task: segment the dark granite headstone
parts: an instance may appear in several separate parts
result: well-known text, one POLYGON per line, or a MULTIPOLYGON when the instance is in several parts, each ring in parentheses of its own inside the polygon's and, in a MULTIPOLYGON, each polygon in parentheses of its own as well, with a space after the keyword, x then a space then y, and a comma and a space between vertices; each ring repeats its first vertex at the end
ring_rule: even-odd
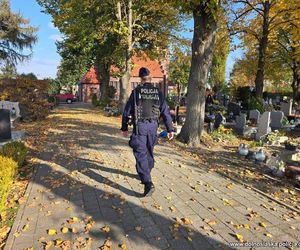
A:
POLYGON ((232 113, 234 117, 237 116, 239 116, 241 112, 241 106, 239 104, 231 102, 229 102, 228 105, 227 109, 227 113, 230 114, 232 113))
POLYGON ((0 141, 3 140, 7 140, 11 139, 11 128, 10 115, 10 111, 5 109, 0 109, 0 141))

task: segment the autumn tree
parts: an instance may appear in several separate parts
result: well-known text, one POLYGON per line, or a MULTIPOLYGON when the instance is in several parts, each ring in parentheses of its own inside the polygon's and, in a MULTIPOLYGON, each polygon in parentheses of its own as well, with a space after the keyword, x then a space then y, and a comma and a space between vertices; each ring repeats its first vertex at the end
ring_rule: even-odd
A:
POLYGON ((169 76, 170 80, 174 82, 177 86, 178 90, 178 98, 180 94, 180 90, 187 86, 191 64, 191 51, 190 47, 183 43, 179 45, 175 44, 171 49, 170 63, 169 68, 169 76))
MULTIPOLYGON (((300 99, 300 89, 300 42, 294 32, 292 32, 296 29, 300 29, 297 23, 292 23, 288 26, 283 29, 279 29, 277 34, 276 41, 271 48, 272 53, 271 58, 273 65, 280 65, 277 68, 277 72, 281 74, 285 71, 289 71, 291 76, 291 80, 290 80, 293 93, 293 100, 300 99)), ((276 67, 272 67, 276 69, 276 67)))
POLYGON ((186 120, 178 137, 187 144, 194 146, 198 146, 200 143, 200 138, 203 131, 204 123, 205 101, 205 89, 212 60, 216 34, 218 27, 218 15, 221 11, 221 1, 214 0, 208 1, 178 1, 173 2, 185 13, 192 14, 194 22, 192 45, 192 53, 190 74, 189 75, 187 99, 187 111, 186 120))
POLYGON ((280 27, 285 27, 290 22, 297 19, 296 13, 300 10, 300 2, 291 0, 232 0, 232 4, 230 8, 231 14, 231 24, 230 28, 232 33, 240 33, 243 41, 244 39, 245 46, 251 46, 257 48, 257 70, 255 78, 256 97, 262 98, 264 83, 267 50, 271 42, 276 36, 276 30, 280 27), (290 18, 285 18, 287 14, 290 18))
POLYGON ((18 75, 17 70, 15 65, 7 62, 5 63, 4 64, 0 69, 0 79, 2 79, 7 78, 5 79, 16 78, 18 75))
POLYGON ((69 36, 75 33, 80 34, 81 38, 76 41, 78 43, 86 42, 87 40, 91 41, 94 46, 93 52, 96 56, 95 62, 100 64, 97 68, 105 71, 106 80, 109 75, 110 65, 116 65, 120 70, 120 109, 124 106, 127 100, 127 91, 132 65, 132 58, 137 51, 143 50, 151 53, 152 55, 161 53, 163 49, 167 48, 169 41, 169 37, 174 34, 171 32, 178 27, 180 22, 178 16, 178 12, 171 4, 166 1, 159 0, 151 1, 146 0, 142 1, 134 1, 130 0, 124 1, 110 1, 106 0, 100 1, 85 1, 69 0, 71 1, 37 0, 53 18, 55 24, 64 35, 69 36))
POLYGON ((25 54, 23 49, 32 49, 32 45, 36 42, 37 38, 35 34, 37 29, 29 25, 29 20, 24 18, 18 13, 14 13, 11 11, 10 4, 8 0, 0 0, 0 63, 6 62, 9 64, 15 64, 20 61, 23 61, 30 58, 30 54, 25 54))
POLYGON ((227 22, 225 13, 220 13, 220 18, 218 22, 220 23, 216 35, 216 40, 213 52, 212 64, 210 69, 209 74, 208 82, 213 89, 217 92, 223 89, 225 85, 226 71, 226 64, 227 60, 230 50, 230 36, 228 32, 227 26, 227 22))

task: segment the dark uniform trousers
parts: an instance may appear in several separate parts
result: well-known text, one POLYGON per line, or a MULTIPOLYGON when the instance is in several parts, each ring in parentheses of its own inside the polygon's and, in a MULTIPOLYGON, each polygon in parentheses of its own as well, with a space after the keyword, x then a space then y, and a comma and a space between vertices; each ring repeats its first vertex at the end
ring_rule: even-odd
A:
POLYGON ((137 99, 135 101, 134 95, 135 91, 132 91, 123 113, 121 131, 128 131, 129 116, 135 117, 135 108, 136 102, 142 110, 141 114, 144 113, 145 117, 152 117, 154 102, 158 107, 157 113, 154 111, 154 117, 158 116, 152 120, 150 119, 138 120, 137 129, 135 123, 134 126, 133 133, 130 138, 129 145, 133 150, 136 161, 136 169, 142 183, 144 184, 151 181, 151 171, 154 166, 154 158, 153 151, 154 147, 157 142, 157 134, 159 114, 163 119, 168 132, 171 132, 173 129, 171 116, 163 94, 158 89, 153 87, 149 82, 142 85, 143 91, 138 87, 136 88, 139 94, 137 99), (147 103, 145 96, 149 97, 148 102, 149 108, 147 105, 143 106, 143 100, 147 103), (153 100, 153 103, 150 101, 153 100))
MULTIPOLYGON (((138 122, 138 134, 134 133, 131 136, 129 142, 129 146, 133 149, 133 153, 135 157, 136 161, 136 169, 142 183, 144 184, 151 181, 151 174, 150 176, 151 171, 154 166, 154 157, 153 153, 154 147, 157 142, 157 136, 158 122, 155 120, 148 120, 150 121, 138 122)), ((134 130, 135 132, 135 127, 134 130)))

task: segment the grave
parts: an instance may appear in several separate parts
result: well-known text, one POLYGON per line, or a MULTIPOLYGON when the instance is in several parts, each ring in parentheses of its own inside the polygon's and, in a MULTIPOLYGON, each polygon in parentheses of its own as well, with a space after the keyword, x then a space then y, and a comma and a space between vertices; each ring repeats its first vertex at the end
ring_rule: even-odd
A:
POLYGON ((0 109, 0 141, 4 141, 9 140, 12 138, 11 128, 10 115, 10 111, 6 109, 0 109))
POLYGON ((270 118, 271 114, 269 111, 265 111, 262 116, 260 118, 260 122, 259 120, 257 132, 255 136, 255 138, 256 140, 260 140, 265 137, 265 136, 271 132, 270 122, 270 118))
POLYGON ((283 128, 283 126, 282 121, 284 117, 284 113, 281 111, 272 111, 270 117, 271 121, 270 126, 272 130, 277 130, 283 128))
POLYGON ((291 100, 290 100, 286 102, 281 102, 280 105, 280 109, 284 114, 286 116, 290 116, 292 113, 292 105, 293 101, 291 100))
POLYGON ((257 124, 259 123, 260 113, 257 109, 253 110, 250 110, 249 117, 249 121, 250 119, 251 123, 257 124))
POLYGON ((241 116, 236 116, 236 123, 234 127, 234 132, 238 134, 239 135, 244 135, 247 127, 246 123, 247 123, 246 115, 244 114, 239 115, 241 116))
POLYGON ((227 113, 228 115, 232 114, 235 118, 235 116, 239 116, 241 112, 241 106, 238 104, 233 102, 229 102, 227 108, 227 113))
POLYGON ((9 110, 12 118, 17 118, 21 116, 20 113, 19 103, 17 102, 4 101, 0 101, 0 109, 5 109, 9 110))

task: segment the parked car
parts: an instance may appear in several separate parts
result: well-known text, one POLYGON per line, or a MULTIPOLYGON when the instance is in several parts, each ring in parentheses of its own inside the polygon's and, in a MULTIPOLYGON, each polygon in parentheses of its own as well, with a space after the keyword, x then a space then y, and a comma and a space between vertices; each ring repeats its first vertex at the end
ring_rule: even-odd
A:
POLYGON ((62 94, 57 94, 55 97, 59 99, 60 102, 65 102, 69 104, 71 104, 73 102, 77 101, 77 100, 76 96, 71 93, 64 93, 62 94))

